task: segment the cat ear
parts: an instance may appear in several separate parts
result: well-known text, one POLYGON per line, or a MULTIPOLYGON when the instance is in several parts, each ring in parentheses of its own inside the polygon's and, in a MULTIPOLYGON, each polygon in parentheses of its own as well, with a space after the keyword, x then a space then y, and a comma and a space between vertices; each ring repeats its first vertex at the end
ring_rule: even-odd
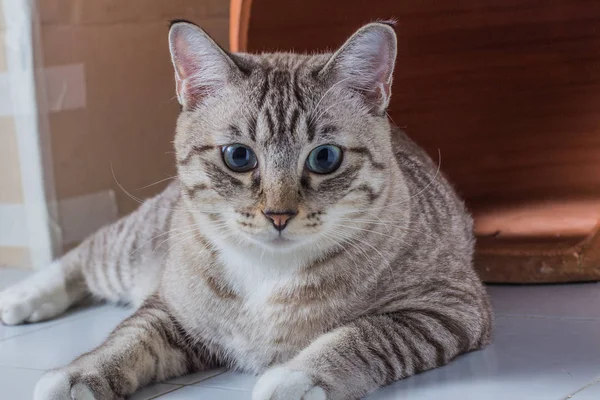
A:
POLYGON ((328 76, 333 76, 332 84, 340 84, 361 93, 367 104, 375 114, 379 115, 383 113, 389 104, 391 93, 392 78, 397 50, 397 40, 396 35, 392 27, 385 23, 371 23, 364 26, 352 35, 346 42, 331 58, 321 72, 328 76))
POLYGON ((223 49, 216 44, 212 38, 196 25, 186 22, 176 22, 171 25, 169 33, 169 43, 172 62, 175 70, 176 91, 179 103, 186 109, 192 109, 207 96, 225 85, 230 78, 232 72, 237 68, 235 64, 223 49))

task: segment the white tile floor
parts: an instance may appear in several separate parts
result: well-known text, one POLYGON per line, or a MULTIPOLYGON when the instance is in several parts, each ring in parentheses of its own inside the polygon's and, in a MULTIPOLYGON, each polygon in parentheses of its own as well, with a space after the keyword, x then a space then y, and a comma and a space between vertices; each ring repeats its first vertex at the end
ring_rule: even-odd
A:
MULTIPOLYGON (((555 286, 490 286, 496 315, 494 343, 487 349, 461 357, 448 366, 421 374, 381 389, 367 398, 371 400, 409 399, 414 400, 559 400, 564 399, 585 400, 600 399, 600 284, 591 283, 555 286)), ((59 319, 44 323, 13 327, 0 326, 0 399, 15 400, 30 399, 33 386, 44 370, 65 364, 78 355, 101 343, 108 333, 132 311, 109 306, 102 306, 73 312, 59 319)), ((207 399, 214 400, 249 400, 256 377, 216 370, 176 379, 144 389, 132 398, 136 400, 154 399, 189 400, 207 399)), ((23 271, 0 270, 0 289, 23 277, 23 271)))

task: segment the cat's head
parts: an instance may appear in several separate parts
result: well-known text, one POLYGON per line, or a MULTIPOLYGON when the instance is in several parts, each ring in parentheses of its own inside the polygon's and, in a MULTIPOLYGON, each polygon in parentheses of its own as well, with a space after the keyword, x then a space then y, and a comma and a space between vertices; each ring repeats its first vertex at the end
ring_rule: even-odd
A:
POLYGON ((381 205, 394 161, 386 110, 390 100, 392 76, 396 53, 396 35, 388 24, 374 23, 362 27, 334 54, 303 55, 288 53, 259 54, 230 54, 219 47, 204 31, 191 23, 179 22, 172 25, 169 37, 171 54, 175 70, 177 97, 183 109, 178 121, 175 143, 179 175, 188 209, 199 221, 222 237, 271 249, 285 251, 304 245, 322 246, 349 241, 369 218, 369 210, 381 205))

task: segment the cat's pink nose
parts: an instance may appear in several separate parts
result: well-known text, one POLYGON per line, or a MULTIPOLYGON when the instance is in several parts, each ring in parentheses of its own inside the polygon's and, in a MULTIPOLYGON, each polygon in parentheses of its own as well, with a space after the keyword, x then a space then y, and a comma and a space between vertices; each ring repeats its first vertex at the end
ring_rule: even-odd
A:
POLYGON ((295 211, 288 211, 290 210, 282 211, 277 211, 265 210, 264 215, 272 221, 273 225, 277 230, 281 232, 286 227, 289 220, 294 217, 298 213, 295 211))

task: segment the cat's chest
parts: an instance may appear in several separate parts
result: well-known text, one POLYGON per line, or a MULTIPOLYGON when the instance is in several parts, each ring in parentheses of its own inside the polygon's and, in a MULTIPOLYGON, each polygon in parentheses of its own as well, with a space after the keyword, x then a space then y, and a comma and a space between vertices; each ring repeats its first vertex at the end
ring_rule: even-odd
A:
POLYGON ((220 255, 220 262, 224 283, 243 299, 245 307, 249 310, 264 311, 264 307, 269 305, 271 299, 278 293, 295 286, 301 285, 304 278, 298 271, 299 267, 292 265, 286 265, 284 260, 261 257, 260 258, 249 256, 243 253, 230 251, 220 255))
POLYGON ((324 310, 328 309, 327 314, 332 314, 327 301, 315 302, 304 301, 300 298, 294 298, 287 295, 303 285, 305 278, 288 265, 268 264, 269 260, 256 260, 230 253, 223 261, 223 275, 224 283, 233 294, 230 298, 219 298, 208 286, 205 295, 210 297, 205 310, 209 325, 205 330, 221 347, 226 348, 228 353, 234 355, 239 365, 251 370, 260 370, 275 362, 280 362, 294 355, 308 344, 325 329, 326 323, 331 323, 331 319, 324 318, 324 310))
POLYGON ((256 292, 228 301, 217 301, 214 307, 204 310, 206 318, 202 322, 203 336, 215 343, 236 361, 237 366, 250 372, 260 372, 274 364, 283 362, 293 357, 317 337, 323 330, 323 320, 313 307, 294 304, 278 304, 276 300, 275 284, 264 282, 256 287, 256 292))

